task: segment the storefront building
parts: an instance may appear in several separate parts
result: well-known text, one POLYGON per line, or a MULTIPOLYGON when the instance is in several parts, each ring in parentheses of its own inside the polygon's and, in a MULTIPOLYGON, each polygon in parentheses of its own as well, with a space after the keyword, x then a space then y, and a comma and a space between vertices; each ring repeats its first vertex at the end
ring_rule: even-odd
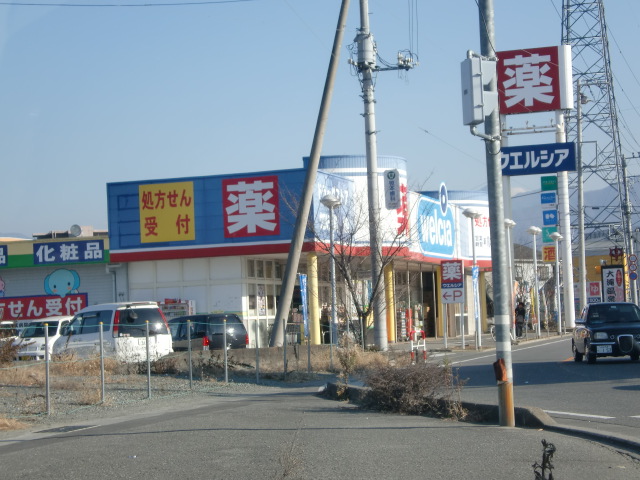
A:
POLYGON ((10 238, 0 239, 0 320, 9 321, 30 320, 61 315, 71 315, 88 305, 113 301, 116 295, 115 270, 109 263, 109 242, 106 231, 95 232, 89 227, 81 227, 74 225, 69 231, 53 232, 34 236, 32 240, 10 238))
MULTIPOLYGON (((173 302, 195 312, 230 312, 239 314, 246 323, 252 345, 262 346, 266 345, 273 321, 309 159, 304 159, 304 167, 298 169, 224 175, 111 183, 107 184, 110 250, 111 263, 124 266, 116 269, 118 300, 149 300, 173 302)), ((471 224, 460 212, 471 205, 483 214, 475 221, 476 259, 482 270, 490 269, 488 209, 485 193, 450 192, 445 199, 407 190, 406 161, 401 157, 379 156, 380 225, 383 250, 393 250, 393 261, 384 273, 387 285, 385 294, 388 327, 391 341, 400 340, 408 334, 408 321, 420 322, 429 335, 441 335, 444 320, 438 290, 440 262, 444 259, 462 259, 469 275, 472 259, 471 224), (385 184, 385 171, 397 174, 398 201, 389 208, 389 186, 385 184)), ((368 248, 367 193, 366 157, 362 156, 328 156, 320 159, 308 229, 298 271, 309 275, 309 303, 311 322, 317 326, 327 314, 331 300, 328 246, 329 240, 329 209, 320 202, 329 193, 340 200, 341 206, 335 209, 336 224, 343 227, 350 221, 353 246, 368 248)), ((348 293, 338 277, 337 296, 341 316, 347 317, 353 314, 348 293)), ((364 291, 367 287, 367 269, 364 261, 359 282, 364 291)), ((292 321, 300 320, 298 298, 294 298, 292 321)), ((450 334, 456 330, 456 310, 451 309, 450 334)), ((473 332, 473 322, 467 321, 467 332, 473 332)), ((311 343, 320 343, 323 339, 312 336, 311 343)))

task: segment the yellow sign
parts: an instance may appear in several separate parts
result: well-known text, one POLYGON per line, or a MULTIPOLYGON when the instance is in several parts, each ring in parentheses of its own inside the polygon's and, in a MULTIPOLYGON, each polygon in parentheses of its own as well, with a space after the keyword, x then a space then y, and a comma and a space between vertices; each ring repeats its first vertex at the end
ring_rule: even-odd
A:
POLYGON ((542 252, 543 262, 555 262, 556 258, 556 256, 555 245, 544 245, 542 248, 542 252))
POLYGON ((195 240, 195 205, 193 191, 193 182, 176 182, 172 183, 139 185, 139 196, 140 230, 141 243, 155 243, 162 242, 195 240))

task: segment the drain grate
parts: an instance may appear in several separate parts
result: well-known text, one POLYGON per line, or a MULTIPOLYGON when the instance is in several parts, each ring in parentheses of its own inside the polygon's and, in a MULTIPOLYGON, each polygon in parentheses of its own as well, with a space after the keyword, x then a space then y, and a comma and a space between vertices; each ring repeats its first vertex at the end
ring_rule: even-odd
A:
POLYGON ((94 425, 79 425, 75 426, 66 426, 49 429, 36 432, 37 433, 66 433, 86 429, 93 428, 97 427, 94 425))

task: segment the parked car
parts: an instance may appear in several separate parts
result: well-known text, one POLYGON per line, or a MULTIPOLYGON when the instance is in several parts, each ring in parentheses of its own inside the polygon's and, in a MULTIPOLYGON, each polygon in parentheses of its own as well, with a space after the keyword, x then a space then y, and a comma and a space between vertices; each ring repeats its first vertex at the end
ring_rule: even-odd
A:
POLYGON ((43 319, 31 321, 24 326, 17 337, 13 340, 13 345, 19 348, 16 352, 16 360, 44 360, 46 352, 45 345, 48 341, 48 347, 49 355, 51 355, 54 343, 60 336, 62 329, 67 326, 73 317, 69 316, 54 316, 43 319))
POLYGON ((636 304, 621 302, 607 302, 587 305, 583 310, 580 318, 576 319, 576 326, 573 333, 572 348, 575 362, 580 362, 585 355, 589 363, 594 363, 598 357, 612 356, 616 357, 629 355, 632 361, 637 361, 640 357, 640 309, 636 304))
POLYGON ((247 330, 239 316, 232 314, 197 314, 188 316, 178 317, 169 321, 170 328, 172 335, 174 351, 184 351, 188 349, 188 321, 190 321, 191 333, 191 351, 215 349, 223 349, 224 343, 224 324, 226 319, 226 340, 227 348, 245 348, 249 342, 247 330))
POLYGON ((62 335, 54 344, 53 353, 57 354, 74 352, 79 358, 87 358, 100 353, 100 322, 102 324, 103 355, 114 357, 123 362, 135 362, 146 361, 147 355, 146 335, 148 322, 150 360, 154 360, 172 353, 172 342, 166 319, 156 302, 121 302, 123 303, 100 304, 84 308, 75 315, 68 326, 62 331, 62 335))
POLYGON ((0 348, 5 344, 12 344, 17 337, 19 333, 16 322, 12 320, 5 320, 0 322, 0 348))

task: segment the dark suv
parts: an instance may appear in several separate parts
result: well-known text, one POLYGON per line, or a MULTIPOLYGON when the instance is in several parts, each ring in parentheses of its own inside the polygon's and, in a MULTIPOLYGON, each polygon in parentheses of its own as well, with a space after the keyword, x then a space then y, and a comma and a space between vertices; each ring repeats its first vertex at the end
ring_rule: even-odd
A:
POLYGON ((620 302, 616 303, 600 303, 590 304, 585 307, 580 317, 576 318, 572 341, 572 348, 575 362, 580 362, 586 356, 588 363, 594 363, 598 357, 611 356, 617 357, 629 355, 632 361, 638 361, 640 357, 640 308, 634 304, 620 302))
POLYGON ((188 321, 190 321, 191 332, 190 334, 192 351, 215 349, 222 349, 224 344, 224 324, 226 319, 226 340, 227 348, 246 348, 248 341, 248 333, 240 317, 234 314, 197 314, 170 319, 169 324, 172 336, 174 351, 186 351, 188 347, 188 321))

